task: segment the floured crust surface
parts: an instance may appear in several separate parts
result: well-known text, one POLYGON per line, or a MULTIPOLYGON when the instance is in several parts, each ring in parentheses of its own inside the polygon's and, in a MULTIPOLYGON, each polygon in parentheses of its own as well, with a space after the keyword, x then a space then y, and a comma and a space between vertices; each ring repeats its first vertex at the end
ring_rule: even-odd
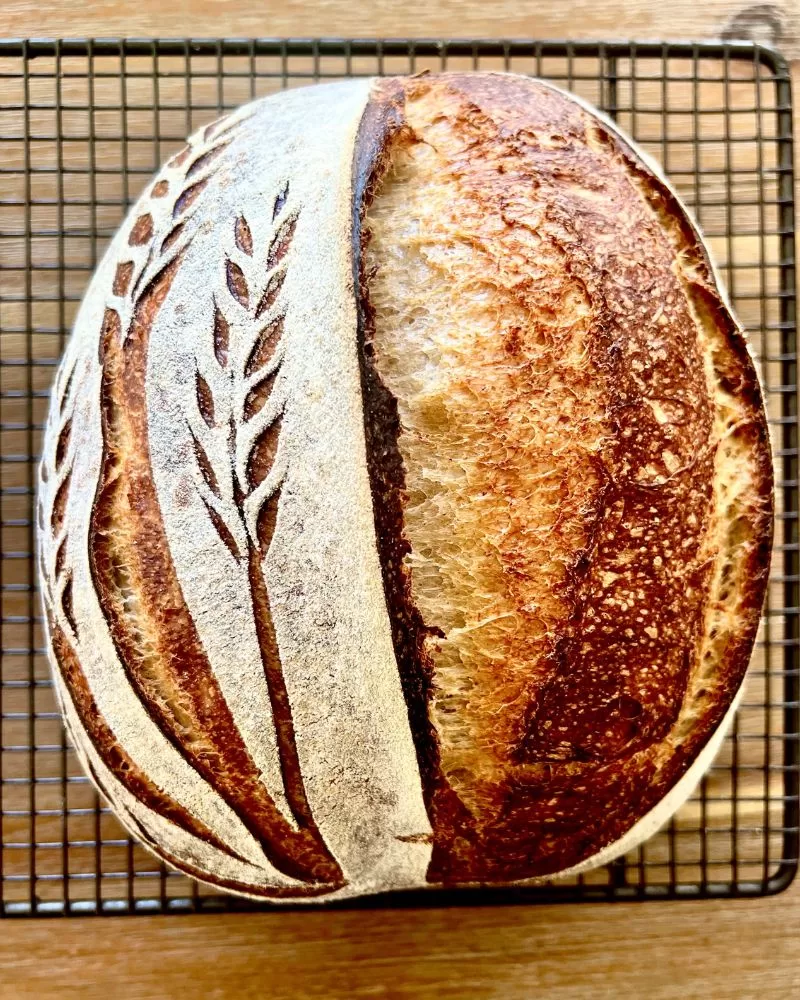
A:
POLYGON ((374 406, 373 455, 393 454, 392 462, 373 460, 378 507, 402 510, 402 530, 384 549, 385 576, 407 688, 425 687, 428 711, 416 719, 436 840, 430 878, 435 881, 518 880, 573 866, 623 835, 687 770, 725 714, 745 670, 763 597, 771 532, 771 465, 760 391, 741 335, 719 297, 705 252, 674 196, 606 126, 564 95, 540 83, 499 76, 450 76, 383 85, 384 100, 397 120, 378 170, 382 181, 365 217, 368 366, 397 404, 374 406))
POLYGON ((83 764, 131 832, 172 865, 227 890, 274 899, 337 897, 421 884, 430 861, 430 832, 407 713, 395 664, 374 537, 364 441, 354 299, 350 286, 351 166, 355 136, 369 96, 370 81, 353 81, 262 100, 202 130, 153 180, 122 227, 88 290, 53 394, 40 482, 40 558, 55 682, 83 764))

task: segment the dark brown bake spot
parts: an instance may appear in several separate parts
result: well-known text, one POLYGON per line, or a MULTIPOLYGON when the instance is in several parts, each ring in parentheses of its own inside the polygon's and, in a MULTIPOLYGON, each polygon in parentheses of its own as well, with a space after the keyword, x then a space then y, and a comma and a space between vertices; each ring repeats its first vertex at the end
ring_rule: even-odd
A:
POLYGON ((214 426, 215 420, 215 412, 213 395, 207 382, 199 372, 196 375, 196 394, 199 411, 205 422, 210 428, 214 426))
POLYGON ((235 241, 237 248, 250 257, 253 253, 253 240, 251 231, 249 225, 244 217, 241 216, 237 218, 235 226, 235 241))
POLYGON ((113 294, 119 297, 123 297, 127 294, 128 290, 135 266, 133 261, 126 261, 118 263, 115 273, 112 289, 113 294))
POLYGON ((160 251, 161 255, 166 255, 169 250, 177 243, 185 229, 185 223, 181 222, 172 228, 162 241, 160 247, 160 251))
POLYGON ((226 263, 226 280, 230 293, 243 308, 249 309, 249 290, 242 269, 234 262, 229 259, 226 263))
POLYGON ((184 189, 184 190, 178 198, 175 203, 172 214, 175 219, 187 212, 206 187, 208 183, 208 177, 184 189))
POLYGON ((147 244, 152 239, 153 229, 153 221, 152 217, 149 213, 145 213, 137 219, 130 231, 128 242, 130 246, 139 246, 147 244))
POLYGON ((68 452, 72 427, 72 420, 67 418, 60 432, 57 440, 55 456, 55 465, 56 471, 60 471, 68 452))

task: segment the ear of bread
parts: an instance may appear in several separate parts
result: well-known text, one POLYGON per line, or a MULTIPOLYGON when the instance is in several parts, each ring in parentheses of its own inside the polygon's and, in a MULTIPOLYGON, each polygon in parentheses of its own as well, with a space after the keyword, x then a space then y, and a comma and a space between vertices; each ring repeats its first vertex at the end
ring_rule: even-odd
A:
POLYGON ((53 393, 41 468, 39 548, 51 660, 65 719, 83 764, 131 832, 172 865, 231 892, 278 899, 320 899, 439 884, 516 883, 602 862, 660 824, 687 793, 719 741, 746 668, 765 586, 771 533, 771 470, 765 420, 753 366, 692 222, 664 180, 600 116, 548 85, 500 73, 334 84, 274 95, 205 128, 153 180, 108 250, 83 303, 53 393))

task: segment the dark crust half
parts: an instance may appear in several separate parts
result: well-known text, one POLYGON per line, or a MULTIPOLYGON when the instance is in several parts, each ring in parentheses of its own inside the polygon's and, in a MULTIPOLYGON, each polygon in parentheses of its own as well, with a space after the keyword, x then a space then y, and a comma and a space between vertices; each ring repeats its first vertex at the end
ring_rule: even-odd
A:
MULTIPOLYGON (((184 598, 169 549, 150 464, 145 380, 151 332, 157 315, 184 260, 184 250, 158 272, 136 300, 130 329, 124 338, 118 313, 107 308, 101 333, 100 358, 102 369, 100 404, 103 445, 100 474, 91 513, 89 533, 90 566, 95 590, 128 682, 157 728, 193 770, 221 796, 260 844, 266 859, 280 872, 305 884, 312 895, 342 886, 342 874, 309 814, 298 815, 296 830, 284 818, 264 784, 224 698, 184 598), (136 598, 133 614, 125 604, 130 593, 136 598), (141 636, 150 636, 151 647, 141 636)), ((269 627, 269 608, 264 594, 257 594, 262 628, 269 627)), ((286 791, 296 800, 297 786, 286 791)))
MULTIPOLYGON (((401 429, 397 403, 377 370, 373 344, 375 325, 368 294, 369 275, 364 272, 364 216, 386 170, 395 144, 411 140, 404 112, 405 96, 415 81, 389 80, 377 83, 357 137, 353 168, 353 250, 368 470, 372 489, 376 536, 395 651, 418 757, 426 802, 434 833, 434 849, 428 879, 440 883, 509 882, 557 873, 582 862, 619 839, 657 805, 688 770, 724 718, 742 682, 754 642, 767 583, 772 537, 772 466, 767 425, 758 378, 743 335, 720 296, 705 247, 675 195, 613 130, 596 119, 595 140, 608 146, 609 156, 621 157, 655 213, 678 235, 682 256, 691 262, 693 278, 686 291, 696 311, 706 316, 724 340, 723 350, 714 355, 718 383, 742 402, 748 417, 738 432, 754 459, 741 578, 748 581, 746 591, 737 593, 739 627, 726 646, 709 695, 706 691, 690 734, 665 760, 647 753, 667 734, 681 707, 681 694, 663 720, 654 708, 649 736, 624 754, 590 748, 581 758, 586 739, 576 735, 575 754, 565 766, 546 741, 546 730, 536 726, 536 714, 558 719, 582 688, 571 683, 566 653, 562 689, 557 675, 547 704, 548 691, 532 705, 528 737, 519 748, 519 767, 510 773, 503 791, 502 818, 486 830, 468 813, 442 773, 439 739, 428 712, 433 669, 424 652, 425 637, 438 632, 435 622, 424 622, 413 601, 410 578, 402 562, 410 547, 404 532, 405 471, 398 442, 401 429)), ((540 102, 562 106, 565 128, 578 114, 578 105, 540 83, 502 75, 452 75, 430 78, 430 83, 460 96, 476 119, 491 121, 505 137, 524 126, 524 116, 540 102)), ((624 410, 627 398, 613 388, 625 374, 601 329, 593 361, 611 385, 611 406, 624 410)), ((700 635, 686 641, 686 665, 672 680, 684 693, 700 635)), ((588 702, 594 695, 592 666, 585 669, 583 694, 588 702)), ((596 552, 584 552, 575 567, 577 593, 586 560, 596 552)), ((619 487, 616 483, 603 499, 601 519, 619 487)), ((637 490, 630 490, 625 499, 635 505, 637 490)), ((708 590, 708 579, 693 581, 708 590)))

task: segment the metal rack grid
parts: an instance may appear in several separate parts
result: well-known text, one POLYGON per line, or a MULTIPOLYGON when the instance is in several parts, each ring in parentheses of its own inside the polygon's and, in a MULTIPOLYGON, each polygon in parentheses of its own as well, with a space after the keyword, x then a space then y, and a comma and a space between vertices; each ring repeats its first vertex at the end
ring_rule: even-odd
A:
POLYGON ((741 710, 718 759, 691 800, 664 831, 621 861, 566 883, 517 892, 446 894, 446 901, 756 896, 777 892, 789 885, 798 864, 799 735, 797 386, 791 96, 787 64, 772 50, 746 44, 625 44, 458 41, 97 40, 93 41, 0 41, 0 483, 2 672, 0 676, 0 901, 3 914, 154 912, 242 907, 162 867, 128 837, 81 773, 61 727, 48 676, 32 553, 34 472, 51 378, 89 276, 125 212, 158 165, 198 126, 253 97, 326 79, 447 69, 507 69, 551 79, 604 109, 661 162, 701 224, 759 359, 771 421, 778 482, 776 539, 768 598, 741 710))

